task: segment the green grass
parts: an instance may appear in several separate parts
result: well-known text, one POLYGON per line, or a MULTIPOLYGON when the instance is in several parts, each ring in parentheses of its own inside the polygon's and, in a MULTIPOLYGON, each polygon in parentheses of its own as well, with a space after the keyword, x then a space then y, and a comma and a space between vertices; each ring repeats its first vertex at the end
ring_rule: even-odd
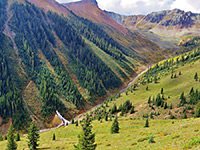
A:
MULTIPOLYGON (((110 129, 112 122, 110 121, 101 123, 100 124, 98 120, 93 122, 93 131, 96 135, 97 150, 112 150, 114 149, 119 150, 142 149, 140 150, 147 149, 181 149, 185 148, 192 147, 192 149, 196 149, 200 148, 200 144, 197 139, 200 135, 199 127, 200 125, 200 119, 173 120, 150 120, 149 122, 150 128, 144 128, 145 120, 140 120, 134 119, 127 117, 120 117, 119 120, 120 130, 120 134, 111 134, 110 129), (155 143, 148 144, 150 135, 154 136, 155 143)), ((40 144, 39 149, 49 149, 53 150, 58 149, 62 149, 69 150, 74 149, 73 145, 78 143, 78 139, 77 135, 82 131, 80 126, 76 127, 75 125, 70 125, 68 126, 53 130, 40 134, 40 144), (56 135, 56 139, 54 142, 52 139, 54 132, 56 135)), ((19 150, 27 149, 27 140, 26 136, 21 137, 22 141, 17 142, 19 150)), ((2 150, 6 148, 7 141, 2 141, 4 142, 0 142, 0 146, 2 150)))
MULTIPOLYGON (((116 75, 123 80, 123 77, 124 79, 127 75, 128 77, 131 76, 127 73, 129 73, 127 70, 120 66, 120 64, 115 61, 114 58, 113 58, 109 55, 99 48, 94 44, 88 40, 84 38, 85 42, 89 45, 94 52, 105 64, 111 68, 113 72, 115 72, 116 75)), ((128 59, 131 63, 135 64, 137 62, 130 57, 126 56, 125 55, 126 59, 128 59)), ((129 65, 131 64, 126 64, 129 65)))
MULTIPOLYGON (((178 105, 180 101, 180 96, 182 92, 184 92, 187 99, 188 100, 189 100, 188 95, 192 87, 196 90, 200 88, 200 82, 196 80, 195 82, 194 77, 196 71, 199 75, 200 78, 200 60, 196 61, 189 64, 185 64, 184 66, 180 66, 179 68, 175 69, 174 74, 176 74, 178 78, 171 79, 171 71, 170 73, 166 73, 166 75, 161 76, 161 79, 156 84, 154 83, 147 84, 145 85, 141 85, 141 84, 137 87, 136 91, 133 91, 133 93, 129 92, 127 96, 125 93, 122 93, 120 98, 110 103, 109 104, 109 108, 111 108, 115 102, 118 107, 122 102, 123 104, 126 100, 130 100, 136 107, 137 112, 139 117, 146 113, 149 113, 150 110, 146 108, 148 108, 147 103, 149 96, 155 96, 155 99, 158 93, 160 93, 162 87, 163 89, 164 87, 164 96, 168 99, 164 101, 168 103, 168 105, 172 104, 173 106, 174 107, 178 105), (178 75, 179 71, 181 71, 183 75, 178 75), (147 85, 148 85, 149 90, 147 91, 146 89, 147 85)), ((162 109, 164 108, 160 108, 156 111, 163 111, 167 116, 169 109, 165 110, 162 109)))

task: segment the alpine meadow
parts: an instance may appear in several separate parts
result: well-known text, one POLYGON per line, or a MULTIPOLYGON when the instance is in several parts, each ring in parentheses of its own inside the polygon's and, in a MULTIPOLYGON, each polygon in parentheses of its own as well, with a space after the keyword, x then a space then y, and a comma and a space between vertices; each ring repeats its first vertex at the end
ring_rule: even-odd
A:
POLYGON ((54 150, 111 150, 178 149, 200 149, 200 32, 199 28, 200 14, 177 9, 165 10, 139 15, 125 15, 101 9, 97 0, 83 0, 72 2, 61 3, 55 0, 0 0, 0 150, 11 150, 45 149, 54 150))

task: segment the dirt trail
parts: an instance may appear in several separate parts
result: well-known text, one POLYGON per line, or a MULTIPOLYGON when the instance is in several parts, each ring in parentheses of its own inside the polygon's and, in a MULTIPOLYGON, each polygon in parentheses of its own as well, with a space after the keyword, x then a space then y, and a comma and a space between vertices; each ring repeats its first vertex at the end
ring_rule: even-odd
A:
POLYGON ((13 48, 15 51, 17 56, 18 62, 18 66, 19 64, 22 73, 27 77, 28 77, 27 73, 25 72, 22 66, 22 62, 20 57, 19 56, 18 48, 15 42, 15 38, 16 34, 11 29, 9 26, 9 22, 13 15, 11 11, 10 10, 10 5, 8 5, 7 8, 7 19, 4 25, 4 29, 3 33, 10 38, 13 44, 13 48))

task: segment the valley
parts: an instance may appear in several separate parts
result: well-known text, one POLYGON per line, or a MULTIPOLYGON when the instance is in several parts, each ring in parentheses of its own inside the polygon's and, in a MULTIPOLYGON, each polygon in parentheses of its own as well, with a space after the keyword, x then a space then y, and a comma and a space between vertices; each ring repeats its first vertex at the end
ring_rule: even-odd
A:
POLYGON ((200 123, 200 32, 198 28, 200 15, 196 13, 188 12, 177 9, 154 12, 144 15, 133 15, 127 16, 101 10, 96 0, 83 0, 78 2, 60 3, 54 0, 6 0, 0 2, 0 58, 0 149, 6 149, 10 132, 9 127, 13 125, 14 135, 20 135, 21 140, 17 142, 17 149, 28 149, 27 140, 29 136, 30 126, 36 125, 40 136, 38 149, 75 149, 74 145, 78 144, 79 140, 84 137, 82 129, 89 124, 86 119, 91 120, 93 137, 98 150, 113 149, 119 150, 130 149, 200 149, 199 127, 200 123), (119 133, 111 133, 111 127, 118 118, 119 133))

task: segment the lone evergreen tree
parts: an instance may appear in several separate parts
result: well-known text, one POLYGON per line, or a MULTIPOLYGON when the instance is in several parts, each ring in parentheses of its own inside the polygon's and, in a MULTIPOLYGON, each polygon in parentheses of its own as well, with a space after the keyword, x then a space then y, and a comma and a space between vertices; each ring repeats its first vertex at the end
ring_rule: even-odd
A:
POLYGON ((196 71, 194 78, 197 82, 198 80, 198 75, 196 71))
POLYGON ((34 122, 32 122, 30 128, 28 130, 28 138, 29 142, 28 140, 28 146, 30 149, 34 150, 38 147, 36 146, 39 146, 38 141, 39 141, 39 137, 40 137, 38 132, 39 130, 36 123, 34 122))
POLYGON ((96 134, 92 133, 91 129, 92 130, 91 120, 88 114, 87 114, 86 118, 83 123, 82 126, 82 131, 80 135, 78 136, 79 140, 78 144, 73 146, 76 148, 74 149, 79 150, 95 150, 97 146, 98 145, 93 143, 95 143, 95 135, 96 134))
POLYGON ((149 139, 149 142, 147 143, 155 143, 153 135, 151 135, 149 139))
POLYGON ((119 133, 119 125, 117 116, 116 116, 111 127, 111 132, 112 134, 117 133, 119 133))
POLYGON ((145 126, 143 127, 149 127, 149 125, 148 118, 145 123, 145 126))
POLYGON ((17 145, 15 139, 14 133, 14 129, 12 124, 11 122, 8 133, 8 137, 7 150, 16 150, 17 149, 17 145))
POLYGON ((16 141, 20 141, 20 137, 19 132, 17 132, 16 139, 16 141))
POLYGON ((77 127, 78 125, 78 119, 75 124, 76 124, 77 127))
POLYGON ((165 93, 164 92, 164 89, 162 87, 161 89, 161 94, 165 93))
POLYGON ((55 134, 54 132, 52 140, 56 141, 54 140, 56 140, 55 134))

